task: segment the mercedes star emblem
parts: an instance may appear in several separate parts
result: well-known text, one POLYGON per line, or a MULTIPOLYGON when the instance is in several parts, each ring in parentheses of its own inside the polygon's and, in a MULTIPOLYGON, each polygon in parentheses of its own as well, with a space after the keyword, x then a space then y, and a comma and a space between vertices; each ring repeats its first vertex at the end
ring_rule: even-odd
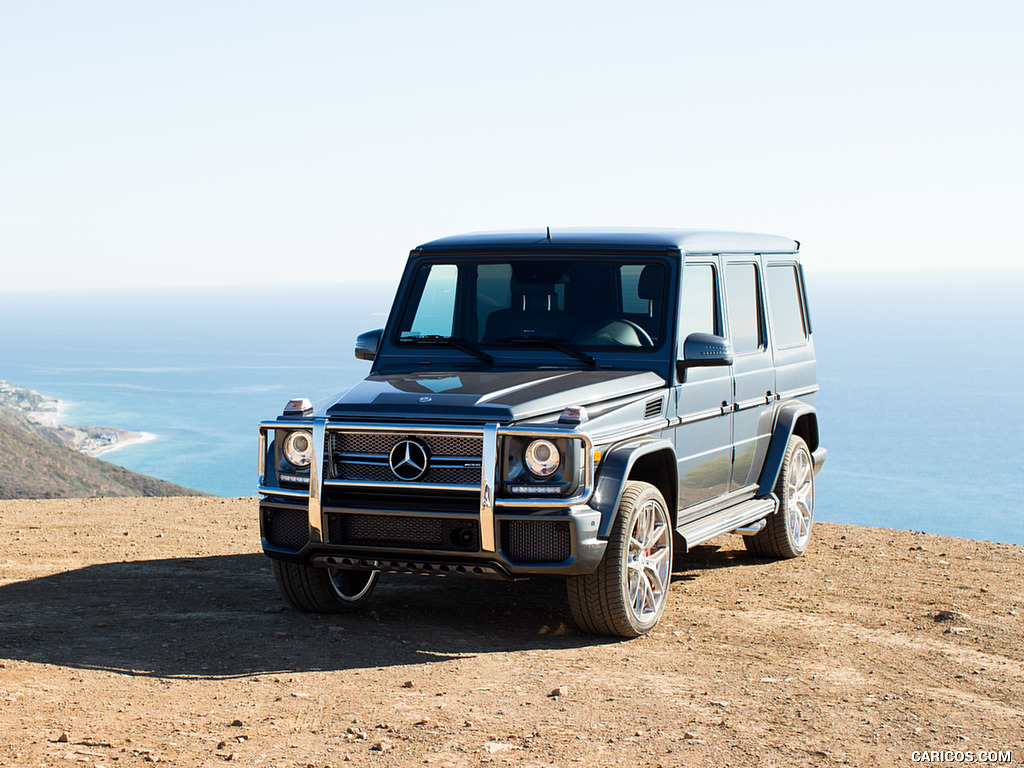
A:
POLYGON ((395 476, 402 480, 409 481, 417 480, 424 475, 428 468, 429 461, 426 447, 416 440, 406 439, 398 442, 391 451, 389 458, 389 465, 395 476))

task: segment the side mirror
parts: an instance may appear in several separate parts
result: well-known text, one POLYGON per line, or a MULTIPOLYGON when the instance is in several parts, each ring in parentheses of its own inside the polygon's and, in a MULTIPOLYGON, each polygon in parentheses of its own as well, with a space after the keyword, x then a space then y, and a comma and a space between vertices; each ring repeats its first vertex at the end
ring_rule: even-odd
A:
POLYGON ((722 366, 732 365, 734 360, 732 345, 727 339, 712 334, 702 333, 693 333, 686 337, 683 346, 683 359, 677 361, 677 367, 681 379, 685 369, 693 367, 722 366))
POLYGON ((360 334, 356 339, 354 352, 356 359, 373 361, 375 358, 383 332, 383 328, 371 331, 360 334))

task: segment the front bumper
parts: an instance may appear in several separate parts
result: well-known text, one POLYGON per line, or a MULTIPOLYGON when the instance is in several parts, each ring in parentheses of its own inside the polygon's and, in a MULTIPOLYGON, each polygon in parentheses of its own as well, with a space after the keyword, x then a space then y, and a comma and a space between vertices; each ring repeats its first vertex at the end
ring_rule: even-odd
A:
POLYGON ((260 499, 261 536, 264 552, 273 559, 344 568, 505 579, 537 575, 580 575, 593 572, 603 557, 607 542, 598 538, 601 513, 583 504, 567 510, 542 510, 534 514, 497 514, 494 519, 494 551, 481 547, 480 518, 470 513, 411 510, 388 510, 322 507, 324 541, 310 540, 307 506, 294 499, 271 496, 260 499))

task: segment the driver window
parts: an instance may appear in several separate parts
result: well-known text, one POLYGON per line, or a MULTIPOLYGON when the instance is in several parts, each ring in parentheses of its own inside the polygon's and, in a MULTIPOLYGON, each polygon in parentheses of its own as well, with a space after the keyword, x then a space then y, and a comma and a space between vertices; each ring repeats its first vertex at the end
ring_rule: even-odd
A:
POLYGON ((715 276, 715 270, 713 264, 687 263, 684 269, 681 296, 679 331, 679 338, 681 342, 690 334, 699 332, 720 335, 717 322, 715 276))

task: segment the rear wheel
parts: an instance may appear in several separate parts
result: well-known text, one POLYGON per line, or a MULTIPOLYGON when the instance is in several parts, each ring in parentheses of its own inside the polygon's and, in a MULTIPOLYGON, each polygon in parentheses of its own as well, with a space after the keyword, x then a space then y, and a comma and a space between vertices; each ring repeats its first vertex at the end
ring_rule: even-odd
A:
POLYGON ((645 482, 629 482, 625 486, 603 559, 594 574, 567 578, 567 593, 574 620, 581 629, 590 633, 623 637, 637 637, 650 631, 659 621, 666 603, 672 563, 672 529, 667 504, 657 488, 645 482))
POLYGON ((757 555, 780 558, 792 558, 802 555, 807 547, 813 522, 814 490, 813 460, 806 442, 799 436, 793 435, 790 439, 774 491, 779 501, 779 509, 767 519, 767 525, 757 535, 745 537, 745 543, 748 550, 757 555))
POLYGON ((342 613, 358 610, 366 602, 377 583, 378 571, 363 571, 313 567, 309 565, 272 560, 272 565, 279 592, 289 606, 300 611, 318 613, 342 613))

